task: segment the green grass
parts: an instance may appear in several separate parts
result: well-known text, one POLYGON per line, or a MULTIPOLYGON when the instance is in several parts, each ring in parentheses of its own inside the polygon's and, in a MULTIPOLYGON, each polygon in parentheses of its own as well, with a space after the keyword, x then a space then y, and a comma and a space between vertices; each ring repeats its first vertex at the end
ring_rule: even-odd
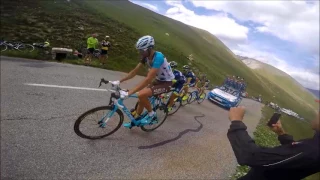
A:
POLYGON ((0 55, 4 56, 17 57, 25 58, 36 59, 40 60, 41 59, 45 56, 39 54, 42 54, 42 52, 38 50, 35 50, 31 52, 23 52, 15 50, 7 50, 3 52, 2 51, 0 55))
MULTIPOLYGON (((262 110, 262 115, 263 115, 254 133, 254 140, 257 145, 263 147, 274 147, 280 145, 280 144, 275 133, 271 131, 269 127, 266 124, 273 113, 275 111, 267 106, 265 106, 262 110)), ((298 140, 306 138, 310 138, 314 135, 314 131, 311 128, 310 123, 303 121, 298 120, 294 118, 284 115, 282 115, 281 120, 282 126, 286 133, 292 135, 294 138, 294 140, 298 140)), ((231 180, 234 180, 239 178, 245 175, 250 169, 249 167, 245 166, 240 166, 238 165, 235 173, 232 175, 231 180)), ((320 174, 318 173, 316 174, 305 178, 305 180, 317 180, 320 178, 320 174)))
MULTIPOLYGON (((316 110, 316 107, 314 105, 314 100, 316 97, 310 93, 304 88, 295 80, 287 74, 276 68, 270 65, 266 64, 262 62, 256 61, 262 68, 257 69, 253 70, 260 75, 264 77, 275 84, 281 89, 285 91, 287 93, 297 101, 297 103, 305 104, 307 108, 314 109, 316 110)), ((278 94, 275 90, 274 95, 278 97, 278 94)))

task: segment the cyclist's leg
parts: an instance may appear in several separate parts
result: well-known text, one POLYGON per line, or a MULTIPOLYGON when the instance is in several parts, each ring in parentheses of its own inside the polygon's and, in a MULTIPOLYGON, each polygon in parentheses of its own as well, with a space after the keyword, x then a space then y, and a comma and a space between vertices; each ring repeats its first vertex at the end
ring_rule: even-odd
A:
POLYGON ((91 61, 94 50, 94 48, 88 48, 88 50, 87 55, 85 59, 86 63, 90 63, 91 61))
POLYGON ((174 103, 174 99, 177 98, 183 88, 183 83, 178 83, 174 85, 175 89, 172 94, 169 100, 169 102, 168 107, 172 107, 172 106, 174 103))
POLYGON ((205 89, 206 88, 202 87, 200 89, 199 97, 204 98, 202 97, 205 89))
POLYGON ((171 88, 169 87, 172 85, 172 81, 161 81, 163 82, 157 81, 150 88, 146 88, 144 89, 139 92, 139 96, 140 104, 145 106, 144 107, 148 110, 148 115, 143 119, 140 121, 143 123, 148 123, 155 117, 155 113, 152 109, 151 103, 149 102, 148 97, 165 93, 169 92, 171 88))
MULTIPOLYGON (((138 98, 137 104, 138 102, 138 105, 136 109, 136 114, 135 118, 139 117, 143 111, 144 110, 144 106, 142 102, 141 104, 141 100, 140 102, 138 98)), ((156 85, 156 81, 154 81, 145 88, 149 88, 149 89, 153 86, 154 86, 155 83, 156 85)))
POLYGON ((146 108, 149 113, 153 111, 152 110, 151 104, 148 98, 148 97, 152 96, 152 92, 151 88, 145 88, 138 92, 139 103, 137 113, 140 114, 142 113, 143 108, 146 108))
POLYGON ((186 96, 189 91, 189 86, 186 84, 184 84, 183 87, 183 91, 184 91, 182 95, 182 98, 184 101, 187 100, 188 96, 187 98, 186 96))

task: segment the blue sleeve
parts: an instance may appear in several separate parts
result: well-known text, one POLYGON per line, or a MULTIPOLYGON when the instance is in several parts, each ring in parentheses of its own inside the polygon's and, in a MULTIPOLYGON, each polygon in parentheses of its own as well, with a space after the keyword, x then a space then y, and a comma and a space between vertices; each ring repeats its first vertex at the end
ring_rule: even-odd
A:
POLYGON ((162 54, 158 53, 156 53, 153 63, 152 68, 154 68, 159 69, 164 62, 164 56, 162 54))
POLYGON ((191 78, 192 76, 191 72, 188 72, 186 75, 187 78, 191 78))

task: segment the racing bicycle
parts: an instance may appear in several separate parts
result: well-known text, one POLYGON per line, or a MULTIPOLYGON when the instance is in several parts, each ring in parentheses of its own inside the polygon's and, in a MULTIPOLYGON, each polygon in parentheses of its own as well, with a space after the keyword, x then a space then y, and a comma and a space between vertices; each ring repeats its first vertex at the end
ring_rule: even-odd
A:
POLYGON ((24 44, 20 42, 15 42, 17 43, 13 42, 1 41, 0 44, 1 48, 1 52, 6 51, 8 48, 20 51, 31 52, 34 50, 34 46, 33 46, 29 44, 24 44))
POLYGON ((206 97, 206 93, 204 92, 200 95, 199 96, 199 91, 198 87, 196 91, 195 89, 194 91, 190 93, 190 98, 188 98, 188 104, 190 104, 194 102, 196 100, 198 104, 201 104, 204 100, 206 97))
MULTIPOLYGON (((124 99, 120 98, 120 86, 111 85, 114 87, 108 90, 112 92, 110 98, 108 106, 103 106, 94 108, 82 114, 76 121, 74 125, 74 130, 77 135, 83 138, 90 139, 100 139, 110 135, 116 132, 120 128, 123 123, 124 118, 124 114, 129 118, 131 125, 130 129, 135 126, 140 128, 144 131, 149 132, 154 130, 158 128, 163 124, 167 117, 168 113, 166 105, 162 103, 160 95, 153 96, 149 98, 152 105, 153 109, 156 113, 156 117, 148 124, 141 123, 141 120, 148 114, 146 110, 139 119, 135 119, 132 115, 130 111, 123 103, 124 99), (94 129, 94 133, 102 132, 100 135, 89 135, 85 130, 90 127, 87 126, 92 126, 94 129), (84 125, 87 118, 93 115, 98 112, 102 112, 101 115, 97 115, 90 121, 89 121, 88 125, 84 125), (113 118, 117 116, 119 119, 117 123, 113 118), (158 116, 163 113, 163 117, 158 116), (111 132, 107 132, 108 129, 111 132)), ((110 83, 107 80, 101 79, 99 87, 103 84, 102 83, 106 84, 110 83)), ((137 98, 137 94, 133 94, 127 98, 137 98)))
MULTIPOLYGON (((185 100, 182 98, 189 95, 188 93, 183 96, 184 92, 184 90, 182 90, 174 100, 174 104, 172 106, 172 110, 170 111, 168 111, 168 115, 172 115, 178 111, 180 107, 184 106, 188 104, 188 96, 186 100, 185 100)), ((168 106, 170 97, 172 96, 174 92, 173 92, 169 95, 168 93, 163 95, 165 98, 163 99, 167 99, 167 102, 163 102, 168 106)))

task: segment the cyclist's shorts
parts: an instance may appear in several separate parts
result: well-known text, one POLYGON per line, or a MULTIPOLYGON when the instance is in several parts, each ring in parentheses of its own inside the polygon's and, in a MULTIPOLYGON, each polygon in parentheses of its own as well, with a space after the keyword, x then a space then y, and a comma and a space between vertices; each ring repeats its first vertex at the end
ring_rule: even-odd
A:
POLYGON ((95 49, 93 48, 88 48, 87 51, 88 49, 88 54, 93 54, 93 53, 95 49))
POLYGON ((178 82, 172 86, 175 88, 174 92, 180 93, 181 89, 183 89, 184 83, 178 82))
POLYGON ((172 81, 162 81, 156 80, 152 82, 153 83, 148 86, 148 89, 149 87, 152 91, 152 95, 160 95, 158 94, 166 93, 170 91, 172 85, 172 81))
POLYGON ((101 49, 101 55, 106 55, 108 51, 106 50, 101 49))

